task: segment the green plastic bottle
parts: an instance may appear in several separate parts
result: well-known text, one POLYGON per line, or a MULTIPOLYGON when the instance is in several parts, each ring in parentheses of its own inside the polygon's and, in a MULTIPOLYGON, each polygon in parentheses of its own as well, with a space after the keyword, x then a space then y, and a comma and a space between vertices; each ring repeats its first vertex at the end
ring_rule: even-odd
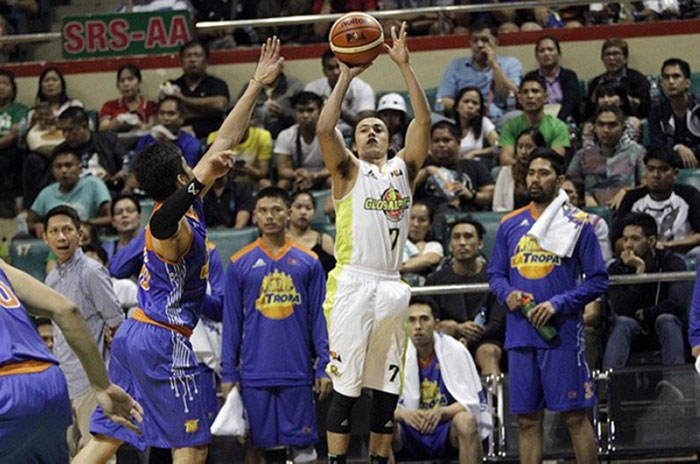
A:
MULTIPOLYGON (((551 325, 548 323, 543 326, 543 327, 536 329, 540 335, 543 339, 549 342, 557 335, 558 331, 551 325)), ((531 310, 536 306, 536 302, 532 299, 528 297, 523 297, 521 300, 521 312, 529 321, 528 315, 531 310)))

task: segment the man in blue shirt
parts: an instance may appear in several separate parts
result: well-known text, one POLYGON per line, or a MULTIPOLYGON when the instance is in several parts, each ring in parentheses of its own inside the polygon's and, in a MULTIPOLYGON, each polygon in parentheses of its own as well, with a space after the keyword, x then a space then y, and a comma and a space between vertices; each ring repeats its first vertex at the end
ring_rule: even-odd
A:
POLYGON ((562 157, 550 149, 538 148, 529 156, 526 184, 532 203, 505 216, 498 230, 490 263, 487 271, 491 291, 510 309, 506 316, 506 345, 510 366, 518 366, 510 373, 510 390, 511 412, 518 415, 520 459, 522 463, 539 463, 542 459, 544 443, 543 420, 544 407, 562 413, 572 441, 577 463, 597 463, 595 436, 585 410, 595 403, 593 387, 586 364, 582 315, 585 305, 601 295, 607 288, 608 278, 597 237, 585 213, 567 203, 563 205, 566 219, 578 227, 579 235, 570 256, 565 253, 558 255, 542 248, 536 239, 528 235, 534 224, 557 195, 564 180, 564 169, 562 157), (541 337, 536 329, 542 328, 547 323, 559 332, 549 342, 541 337), (537 303, 525 317, 521 312, 527 298, 537 303))
POLYGON ((469 85, 475 86, 480 89, 484 103, 488 103, 488 115, 490 119, 496 121, 510 109, 507 104, 509 95, 513 94, 513 105, 515 105, 515 99, 523 72, 521 63, 514 57, 496 57, 497 35, 497 29, 493 28, 486 23, 476 22, 470 30, 470 45, 473 56, 465 58, 457 58, 451 61, 444 73, 442 80, 437 92, 437 97, 443 104, 446 112, 451 112, 455 103, 454 99, 459 90, 469 85))

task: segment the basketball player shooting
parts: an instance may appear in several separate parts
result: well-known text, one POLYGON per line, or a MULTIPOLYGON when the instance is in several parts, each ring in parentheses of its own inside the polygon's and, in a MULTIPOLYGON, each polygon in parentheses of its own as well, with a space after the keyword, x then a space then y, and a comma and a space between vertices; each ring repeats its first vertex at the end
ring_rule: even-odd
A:
POLYGON ((320 115, 316 129, 324 162, 331 174, 337 226, 336 249, 337 266, 329 275, 324 309, 329 326, 330 361, 327 370, 333 382, 334 392, 327 418, 329 463, 345 463, 350 437, 350 421, 352 408, 363 387, 373 390, 370 418, 370 463, 387 463, 390 451, 393 428, 393 414, 397 403, 401 380, 402 357, 410 291, 408 286, 400 282, 398 269, 401 263, 408 230, 408 216, 415 177, 425 160, 429 149, 430 111, 425 94, 409 62, 409 52, 406 42, 406 25, 404 21, 398 34, 392 29, 393 46, 384 45, 385 50, 396 64, 407 86, 415 117, 408 127, 405 148, 389 161, 389 132, 383 121, 375 117, 363 118, 356 124, 353 147, 356 155, 345 147, 342 137, 335 128, 340 116, 342 102, 352 79, 364 71, 369 65, 351 68, 340 61, 340 76, 320 115))

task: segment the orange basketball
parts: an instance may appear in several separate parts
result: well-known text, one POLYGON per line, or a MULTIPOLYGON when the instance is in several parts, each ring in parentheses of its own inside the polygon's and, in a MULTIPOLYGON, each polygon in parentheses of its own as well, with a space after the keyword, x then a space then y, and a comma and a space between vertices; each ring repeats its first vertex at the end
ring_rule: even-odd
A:
POLYGON ((361 66, 371 63, 381 51, 384 38, 382 26, 375 18, 368 14, 360 12, 351 12, 340 17, 333 25, 330 30, 329 39, 331 49, 339 60, 349 65, 361 66))

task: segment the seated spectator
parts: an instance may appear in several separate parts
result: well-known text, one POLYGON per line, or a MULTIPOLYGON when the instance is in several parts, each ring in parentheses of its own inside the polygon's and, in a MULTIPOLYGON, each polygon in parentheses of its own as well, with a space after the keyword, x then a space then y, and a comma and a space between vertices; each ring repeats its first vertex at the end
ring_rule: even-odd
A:
POLYGON ((487 109, 481 93, 477 87, 468 86, 461 89, 454 99, 456 103, 453 109, 453 118, 461 130, 460 153, 460 158, 471 159, 491 158, 495 156, 498 145, 498 133, 490 119, 485 116, 487 109))
MULTIPOLYGON (((360 119, 374 115, 375 105, 375 94, 373 88, 360 78, 354 77, 351 81, 342 103, 340 119, 338 127, 345 137, 351 135, 352 129, 360 119)), ((324 77, 310 82, 305 86, 305 90, 312 92, 324 98, 328 98, 338 79, 340 72, 338 60, 330 49, 323 53, 321 61, 324 77)))
MULTIPOLYGON (((58 116, 66 109, 73 106, 83 107, 83 103, 77 99, 72 99, 68 97, 65 79, 62 72, 58 68, 49 67, 42 70, 39 76, 39 82, 37 94, 35 100, 37 106, 42 102, 47 102, 51 111, 52 116, 57 120, 58 116)), ((34 110, 30 110, 28 117, 28 124, 30 128, 36 123, 34 110)))
POLYGON ((384 121, 389 132, 390 140, 390 148, 396 153, 404 148, 406 132, 410 121, 408 117, 406 104, 404 98, 399 94, 394 92, 383 95, 380 99, 377 106, 377 116, 384 121))
POLYGON ((46 215, 52 208, 64 204, 72 206, 78 213, 81 220, 88 221, 95 226, 106 226, 111 223, 110 208, 111 197, 108 190, 102 180, 94 176, 81 176, 82 170, 78 156, 67 144, 54 152, 51 164, 53 175, 57 181, 42 189, 32 205, 27 216, 27 221, 30 231, 34 232, 37 237, 42 237, 44 230, 42 222, 46 215))
MULTIPOLYGON (((616 217, 623 218, 630 212, 646 213, 655 219, 657 225, 656 244, 656 249, 666 249, 681 254, 689 253, 694 248, 700 245, 700 192, 692 186, 677 184, 676 181, 681 161, 679 156, 668 146, 660 146, 651 148, 644 158, 646 172, 644 186, 628 191, 622 200, 616 217)), ((613 241, 622 236, 622 222, 617 220, 613 233, 613 241)))
POLYGON ((134 64, 127 64, 120 67, 117 72, 117 88, 121 96, 119 99, 111 100, 104 103, 99 114, 99 131, 111 130, 117 132, 127 132, 137 130, 146 130, 154 124, 158 109, 155 102, 144 99, 140 90, 142 79, 141 70, 134 64))
POLYGON ((629 52, 627 41, 619 38, 609 38, 603 44, 601 50, 601 59, 606 69, 605 73, 599 75, 588 83, 588 95, 585 103, 586 107, 584 115, 587 119, 593 115, 596 103, 593 97, 598 86, 604 81, 617 81, 626 89, 631 104, 632 114, 640 118, 647 117, 650 105, 650 83, 644 75, 637 71, 627 67, 629 52))
MULTIPOLYGON (((113 288, 123 312, 128 317, 131 310, 138 307, 138 285, 132 280, 127 278, 123 279, 119 279, 114 277, 110 277, 113 288)), ((98 262, 103 268, 108 269, 108 264, 109 260, 105 249, 92 243, 80 245, 84 255, 98 262)))
MULTIPOLYGON (((636 116, 632 115, 630 103, 625 88, 618 82, 609 81, 611 82, 601 82, 595 92, 596 109, 602 106, 610 105, 615 106, 621 109, 625 117, 625 126, 622 138, 625 144, 633 141, 639 143, 641 142, 641 121, 636 116)), ((594 146, 596 142, 594 129, 595 125, 594 118, 583 123, 581 134, 581 144, 583 148, 594 146)))
POLYGON ((53 327, 51 319, 45 318, 33 318, 34 322, 36 326, 38 333, 49 352, 53 353, 54 344, 53 327))
POLYGON ((690 66, 686 61, 676 58, 670 58, 663 63, 661 71, 662 80, 661 84, 667 99, 661 99, 653 105, 649 113, 649 132, 651 145, 666 145, 671 146, 681 158, 685 168, 697 167, 700 156, 700 99, 689 92, 691 81, 691 71, 690 66))
POLYGON ((118 8, 117 13, 144 12, 168 11, 175 10, 188 10, 192 11, 192 7, 187 0, 126 0, 126 2, 121 4, 118 8))
POLYGON ((26 106, 16 101, 17 88, 14 76, 10 71, 0 69, 0 172, 2 172, 3 178, 0 184, 0 194, 9 193, 19 187, 22 168, 23 154, 18 145, 20 126, 25 124, 28 110, 26 106))
MULTIPOLYGON (((272 155, 272 138, 270 133, 266 129, 250 126, 237 146, 229 148, 234 151, 236 155, 236 182, 244 184, 256 192, 271 185, 270 176, 270 167, 272 155)), ((214 141, 217 135, 218 131, 210 134, 206 141, 209 147, 214 141)))
POLYGON ((624 128, 624 114, 620 108, 613 106, 603 106, 598 109, 595 118, 595 132, 598 142, 597 146, 582 149, 577 151, 571 161, 566 173, 573 178, 584 182, 585 188, 585 202, 586 206, 609 205, 612 209, 616 209, 627 191, 639 183, 645 175, 645 170, 643 162, 645 151, 643 147, 635 142, 625 143, 622 139, 624 128))
MULTIPOLYGON (((613 258, 613 252, 610 239, 610 231, 607 222, 600 216, 591 212, 587 212, 589 222, 591 223, 599 242, 603 259, 607 263, 613 258)), ((567 193, 570 203, 580 209, 585 208, 585 188, 583 182, 574 179, 569 176, 565 176, 565 180, 561 185, 561 189, 567 193)))
MULTIPOLYGON (((501 372, 500 365, 505 334, 505 307, 499 303, 491 292, 481 293, 441 294, 434 297, 438 305, 440 317, 439 327, 441 331, 458 339, 469 349, 482 375, 497 374, 501 372), (475 320, 484 311, 485 320, 483 324, 475 320)), ((449 235, 449 247, 452 258, 450 263, 428 277, 424 286, 464 284, 487 283, 486 263, 481 254, 485 230, 482 224, 471 218, 459 220, 450 226, 449 235)))
POLYGON ((417 174, 415 183, 416 193, 415 198, 424 200, 430 205, 434 215, 434 230, 438 231, 442 230, 445 214, 449 212, 460 212, 488 209, 492 202, 494 187, 494 183, 486 167, 479 161, 467 159, 459 159, 459 128, 453 123, 446 121, 442 121, 432 125, 431 136, 430 155, 425 165, 417 174))
POLYGON ((413 297, 409 305, 408 326, 410 341, 407 347, 404 384, 394 417, 396 424, 391 447, 398 459, 417 460, 459 457, 459 464, 482 462, 481 432, 490 427, 481 419, 480 407, 481 384, 472 359, 464 347, 448 335, 437 332, 438 312, 434 302, 427 298, 413 297))
POLYGON ((120 189, 126 175, 121 169, 124 156, 128 153, 127 148, 113 131, 91 132, 88 113, 81 107, 70 107, 61 113, 58 119, 58 124, 65 137, 65 141, 56 149, 61 149, 65 145, 79 157, 83 171, 81 175, 92 175, 104 180, 106 184, 116 190, 120 189))
POLYGON ((432 224, 432 212, 430 206, 424 201, 418 200, 411 205, 409 224, 408 239, 404 248, 403 262, 400 268, 402 279, 412 286, 423 285, 426 276, 434 270, 444 256, 443 247, 439 240, 428 240, 432 224))
POLYGON ((290 215, 288 225, 287 234, 293 241, 315 252, 319 259, 324 269, 326 276, 335 266, 336 262, 334 254, 334 240, 330 235, 312 229, 311 226, 316 210, 316 202, 311 192, 307 190, 301 190, 294 193, 291 199, 290 215))
MULTIPOLYGON (((259 93, 253 115, 253 119, 256 125, 262 127, 270 132, 273 139, 276 139, 281 131, 291 126, 295 121, 293 117, 293 98, 305 88, 299 79, 282 72, 276 80, 270 87, 266 87, 264 92, 259 93)), ((248 84, 246 83, 241 90, 238 96, 239 100, 247 88, 248 84)))
POLYGON ((568 128, 564 122, 552 116, 545 113, 544 108, 547 98, 545 81, 541 76, 531 74, 522 79, 518 96, 518 100, 523 110, 523 114, 507 121, 502 127, 500 139, 501 152, 499 161, 502 166, 514 164, 514 157, 516 137, 524 130, 531 127, 537 128, 544 138, 547 147, 563 156, 570 145, 570 136, 568 128))
MULTIPOLYGON (((437 13, 432 13, 408 17, 405 19, 410 36, 451 34, 454 27, 452 17, 448 14, 440 20, 437 13)), ((381 4, 383 10, 405 10, 417 8, 422 8, 442 6, 451 6, 455 4, 455 0, 382 0, 381 4)), ((392 18, 384 21, 384 33, 386 37, 391 37, 391 28, 395 27, 398 33, 403 21, 403 18, 392 18)))
POLYGON ((528 167, 528 155, 536 148, 543 148, 547 146, 544 138, 537 128, 529 127, 520 132, 515 141, 515 163, 512 165, 501 166, 498 173, 494 190, 492 210, 500 212, 518 209, 528 204, 530 199, 525 180, 528 167))
POLYGON ((202 155, 202 149, 200 141, 189 132, 182 130, 184 122, 185 107, 183 101, 173 96, 166 96, 157 103, 157 124, 151 128, 151 133, 140 138, 134 148, 134 152, 137 155, 146 147, 159 141, 170 141, 180 148, 187 163, 190 167, 194 167, 202 155))
POLYGON ((312 92, 304 91, 299 93, 292 98, 293 115, 296 123, 290 127, 280 132, 275 143, 274 150, 277 160, 278 186, 286 190, 326 189, 330 187, 330 175, 322 159, 319 142, 316 136, 316 127, 324 99, 312 92))
MULTIPOLYGON (((641 338, 644 343, 643 347, 648 350, 656 341, 661 345, 662 359, 664 365, 684 364, 685 360, 681 318, 689 299, 690 289, 688 282, 682 280, 670 282, 659 282, 655 284, 612 285, 608 290, 608 300, 615 315, 615 319, 605 350, 602 369, 620 368, 625 366, 634 341, 641 338)), ((684 260, 670 251, 656 248, 658 234, 655 219, 644 213, 630 213, 623 219, 622 226, 623 250, 620 255, 608 268, 609 275, 634 274, 686 271, 686 266, 684 260)))
POLYGON ((539 65, 539 69, 531 71, 527 75, 537 74, 544 79, 546 85, 547 103, 545 110, 559 108, 555 112, 558 119, 567 122, 572 121, 577 123, 580 119, 580 109, 582 101, 582 97, 577 74, 571 70, 560 66, 561 48, 558 40, 551 36, 547 35, 538 39, 535 50, 535 56, 539 65))
POLYGON ((201 139, 205 138, 212 132, 217 130, 223 121, 224 114, 229 104, 230 96, 227 84, 222 80, 206 73, 209 55, 209 50, 203 42, 194 40, 182 46, 180 50, 180 58, 183 75, 168 85, 162 87, 161 94, 174 96, 183 101, 185 107, 184 118, 184 126, 191 127, 196 137, 201 139))
POLYGON ((208 228, 215 228, 220 227, 227 228, 240 229, 249 225, 250 220, 254 203, 254 197, 249 187, 239 183, 234 180, 236 175, 236 167, 227 175, 217 179, 204 198, 203 203, 204 214, 206 222, 208 228))
POLYGON ((498 42, 498 36, 497 31, 486 23, 480 22, 474 24, 470 29, 469 41, 472 53, 472 57, 464 58, 456 58, 450 62, 443 75, 442 80, 437 92, 437 97, 444 106, 446 112, 451 112, 455 104, 454 97, 462 88, 472 85, 478 88, 483 96, 488 96, 489 105, 487 109, 488 117, 499 125, 498 119, 511 109, 508 104, 510 94, 516 94, 522 77, 522 65, 515 57, 496 56, 496 49, 498 42))
POLYGON ((103 261, 107 262, 121 249, 129 243, 138 235, 142 220, 140 203, 133 195, 127 194, 120 194, 115 197, 111 204, 111 224, 119 236, 115 239, 103 242, 102 246, 106 253, 106 259, 103 261))

